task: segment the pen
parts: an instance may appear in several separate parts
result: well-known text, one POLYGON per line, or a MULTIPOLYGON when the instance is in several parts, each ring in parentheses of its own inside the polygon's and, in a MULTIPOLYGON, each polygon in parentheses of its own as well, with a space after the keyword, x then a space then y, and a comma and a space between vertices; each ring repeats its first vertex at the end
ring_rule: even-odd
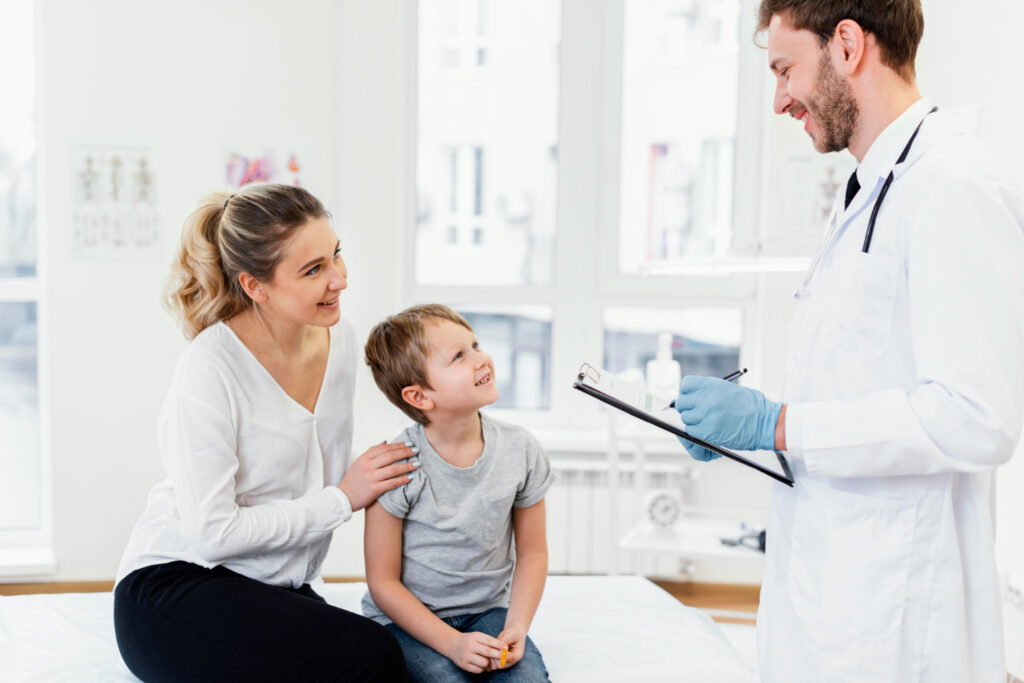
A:
MULTIPOLYGON (((737 379, 747 372, 747 368, 742 368, 731 373, 722 378, 723 380, 728 381, 733 381, 737 379)), ((675 403, 674 398, 664 409, 675 408, 675 403)))

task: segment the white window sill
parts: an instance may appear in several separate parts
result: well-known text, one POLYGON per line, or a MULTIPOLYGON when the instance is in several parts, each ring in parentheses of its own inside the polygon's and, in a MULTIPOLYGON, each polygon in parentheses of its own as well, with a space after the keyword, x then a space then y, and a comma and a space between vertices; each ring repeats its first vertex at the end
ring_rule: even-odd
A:
POLYGON ((48 546, 38 547, 8 548, 0 548, 0 582, 12 582, 53 576, 56 572, 56 560, 53 548, 48 546))

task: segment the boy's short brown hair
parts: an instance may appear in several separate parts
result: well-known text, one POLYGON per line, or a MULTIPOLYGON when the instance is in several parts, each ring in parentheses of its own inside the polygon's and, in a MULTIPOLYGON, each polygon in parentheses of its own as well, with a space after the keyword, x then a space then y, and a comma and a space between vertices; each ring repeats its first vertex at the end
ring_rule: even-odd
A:
POLYGON ((371 330, 365 348, 365 361, 371 369, 373 377, 378 387, 391 402, 417 423, 427 425, 430 421, 422 411, 408 404, 402 397, 402 391, 406 386, 417 385, 431 390, 427 377, 426 362, 429 346, 426 336, 426 322, 446 320, 458 324, 472 331, 472 326, 460 315, 449 307, 439 304, 427 304, 408 308, 385 319, 371 330))
POLYGON ((814 32, 823 48, 831 39, 840 20, 852 19, 867 33, 874 35, 880 47, 882 62, 909 82, 914 78, 916 53, 924 31, 924 19, 920 0, 761 0, 756 33, 766 31, 773 16, 779 15, 787 19, 794 28, 814 32))

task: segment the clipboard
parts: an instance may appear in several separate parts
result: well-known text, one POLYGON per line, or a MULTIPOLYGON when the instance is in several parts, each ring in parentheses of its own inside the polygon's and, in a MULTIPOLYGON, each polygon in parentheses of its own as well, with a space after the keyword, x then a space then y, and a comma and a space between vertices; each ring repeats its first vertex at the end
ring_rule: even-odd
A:
POLYGON ((676 412, 672 411, 673 420, 666 410, 664 417, 660 413, 667 407, 668 402, 645 392, 640 388, 588 363, 583 363, 573 384, 574 388, 640 420, 646 422, 711 451, 752 468, 790 487, 794 486, 794 479, 786 458, 779 451, 773 451, 777 463, 769 457, 760 462, 754 457, 747 457, 692 436, 687 433, 676 412))

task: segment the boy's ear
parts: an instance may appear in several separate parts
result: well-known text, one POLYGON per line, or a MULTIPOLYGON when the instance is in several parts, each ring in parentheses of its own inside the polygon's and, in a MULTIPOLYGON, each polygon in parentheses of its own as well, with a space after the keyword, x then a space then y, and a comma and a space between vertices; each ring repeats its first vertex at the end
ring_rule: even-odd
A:
POLYGON ((401 395, 404 401, 409 405, 422 411, 426 411, 431 410, 434 406, 433 400, 426 396, 425 390, 419 385, 412 385, 402 388, 401 395))

